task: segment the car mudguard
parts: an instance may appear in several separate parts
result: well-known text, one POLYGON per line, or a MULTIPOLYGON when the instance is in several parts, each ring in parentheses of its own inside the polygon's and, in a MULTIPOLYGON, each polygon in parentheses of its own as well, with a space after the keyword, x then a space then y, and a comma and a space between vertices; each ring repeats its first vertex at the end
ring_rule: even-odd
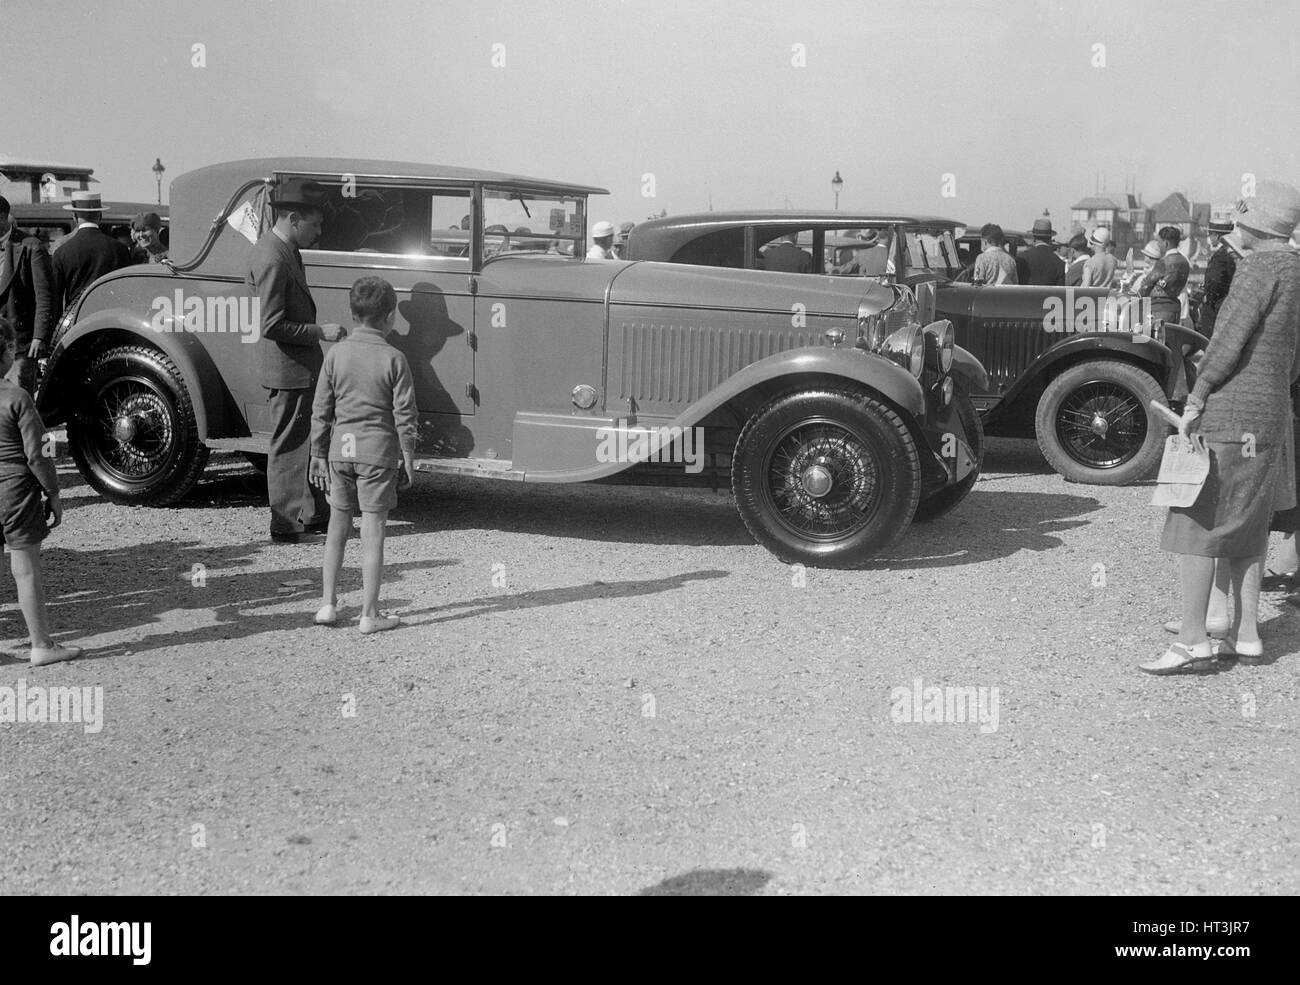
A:
MULTIPOLYGON (((912 419, 922 418, 926 411, 926 397, 919 381, 903 368, 882 357, 854 348, 806 347, 776 353, 746 366, 686 408, 672 420, 643 420, 639 426, 652 426, 667 434, 693 427, 726 402, 759 385, 785 378, 815 376, 876 391, 912 419)), ((545 470, 524 468, 526 482, 569 482, 598 480, 632 467, 629 462, 604 462, 577 469, 545 470)), ((592 421, 591 430, 610 427, 609 421, 592 421)), ((651 442, 650 453, 658 452, 658 443, 651 442)), ((565 423, 582 425, 569 416, 565 423)), ((591 445, 595 458, 596 443, 593 437, 591 445)), ((516 457, 523 458, 516 444, 516 457)))
POLYGON ((953 364, 950 373, 969 395, 987 393, 990 385, 989 379, 985 368, 975 356, 967 350, 959 346, 954 346, 953 364))
POLYGON ((1055 365, 1084 353, 1094 353, 1103 359, 1109 352, 1122 357, 1127 361, 1135 361, 1145 365, 1156 379, 1164 386, 1178 366, 1168 347, 1151 336, 1112 333, 1079 335, 1052 346, 1025 368, 1011 388, 1003 396, 999 403, 1007 407, 1025 390, 1055 365))
POLYGON ((63 388, 59 385, 61 374, 71 371, 65 360, 68 352, 87 336, 106 331, 129 334, 138 338, 141 343, 160 350, 168 356, 181 372, 194 405, 196 423, 200 440, 225 432, 225 417, 230 398, 209 353, 195 335, 185 333, 157 332, 140 312, 122 308, 111 308, 98 311, 73 325, 59 340, 47 361, 45 379, 38 394, 37 409, 47 421, 66 421, 66 408, 55 403, 57 395, 63 388))

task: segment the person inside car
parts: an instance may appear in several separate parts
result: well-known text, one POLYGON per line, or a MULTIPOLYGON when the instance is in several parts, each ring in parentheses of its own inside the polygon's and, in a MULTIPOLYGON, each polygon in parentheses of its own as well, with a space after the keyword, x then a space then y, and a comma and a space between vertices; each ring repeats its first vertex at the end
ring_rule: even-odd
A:
POLYGON ((763 253, 764 269, 771 271, 799 273, 811 273, 813 269, 812 255, 797 246, 798 233, 790 233, 781 237, 763 253))

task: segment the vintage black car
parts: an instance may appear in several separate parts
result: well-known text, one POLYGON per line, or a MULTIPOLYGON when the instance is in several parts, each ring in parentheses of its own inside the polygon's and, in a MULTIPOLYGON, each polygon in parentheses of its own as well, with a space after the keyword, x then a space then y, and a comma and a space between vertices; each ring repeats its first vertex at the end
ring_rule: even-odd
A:
POLYGON ((715 212, 666 217, 637 224, 628 243, 628 258, 756 269, 765 267, 765 251, 786 236, 809 253, 813 277, 849 276, 909 286, 935 318, 951 320, 959 346, 971 352, 988 370, 989 386, 958 395, 958 403, 977 407, 988 435, 1036 438, 1051 467, 1070 481, 1121 486, 1150 476, 1158 466, 1168 428, 1147 406, 1152 399, 1174 405, 1185 396, 1194 368, 1190 358, 1207 340, 1188 328, 1147 320, 1138 299, 1126 299, 1104 289, 1022 286, 975 286, 957 281, 964 264, 954 233, 959 224, 945 218, 882 212, 715 212))

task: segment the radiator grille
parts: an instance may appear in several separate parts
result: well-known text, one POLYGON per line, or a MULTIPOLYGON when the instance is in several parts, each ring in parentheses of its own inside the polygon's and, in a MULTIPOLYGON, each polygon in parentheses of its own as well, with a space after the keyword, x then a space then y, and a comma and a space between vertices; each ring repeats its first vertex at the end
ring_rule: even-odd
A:
POLYGON ((1042 320, 996 320, 983 323, 984 345, 975 349, 974 355, 980 359, 988 373, 993 392, 1005 392, 1037 357, 1063 339, 1063 335, 1044 331, 1042 320))
POLYGON ((623 342, 619 398, 647 402, 690 403, 745 366, 778 352, 821 343, 810 331, 706 327, 693 324, 669 322, 629 321, 620 325, 623 342))

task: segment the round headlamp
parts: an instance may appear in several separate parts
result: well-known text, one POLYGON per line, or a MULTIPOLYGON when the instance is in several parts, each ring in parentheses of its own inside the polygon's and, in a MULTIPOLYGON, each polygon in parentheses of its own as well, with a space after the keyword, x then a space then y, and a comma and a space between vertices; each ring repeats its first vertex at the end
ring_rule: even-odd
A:
POLYGON ((944 373, 950 370, 953 362, 955 342, 955 331, 950 320, 940 320, 932 323, 926 327, 925 336, 926 360, 931 369, 944 373))
POLYGON ((925 331, 920 325, 916 325, 912 328, 908 352, 908 367, 913 376, 919 379, 924 371, 925 341, 925 331))

